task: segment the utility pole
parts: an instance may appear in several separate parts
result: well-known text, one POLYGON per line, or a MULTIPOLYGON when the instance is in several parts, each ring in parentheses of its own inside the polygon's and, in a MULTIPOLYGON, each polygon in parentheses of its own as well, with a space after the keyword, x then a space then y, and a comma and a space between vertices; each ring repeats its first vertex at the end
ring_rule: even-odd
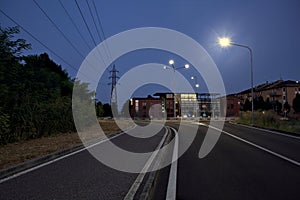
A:
POLYGON ((111 71, 110 70, 111 76, 109 77, 111 80, 111 96, 110 101, 112 112, 114 115, 118 114, 117 99, 117 95, 116 90, 117 80, 119 77, 117 75, 118 71, 119 72, 115 67, 115 65, 113 65, 113 67, 111 71))

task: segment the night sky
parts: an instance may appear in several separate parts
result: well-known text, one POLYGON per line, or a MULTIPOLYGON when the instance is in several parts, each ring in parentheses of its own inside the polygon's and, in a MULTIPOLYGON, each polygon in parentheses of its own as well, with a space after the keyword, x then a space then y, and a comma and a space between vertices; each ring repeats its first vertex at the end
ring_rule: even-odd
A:
MULTIPOLYGON (((171 0, 167 1, 157 0, 148 1, 134 0, 121 0, 99 1, 95 0, 96 6, 106 38, 129 29, 143 27, 162 27, 172 29, 186 34, 201 44, 210 55, 216 64, 223 78, 227 93, 235 93, 250 87, 250 71, 249 52, 245 49, 233 46, 225 49, 220 48, 217 43, 217 38, 224 36, 230 37, 233 42, 247 45, 253 49, 254 79, 255 85, 280 79, 289 80, 300 80, 300 0, 247 0, 243 1, 239 0, 204 0, 171 0)), ((38 54, 47 52, 53 60, 67 70, 71 77, 75 77, 77 71, 85 57, 95 46, 76 5, 74 0, 60 0, 79 29, 87 43, 87 45, 82 39, 58 0, 35 0, 55 23, 77 50, 73 48, 47 18, 32 0, 0 0, 0 9, 16 21, 71 65, 71 68, 59 58, 51 53, 22 30, 20 36, 32 44, 32 49, 23 53, 28 54, 38 54)), ((169 53, 156 50, 147 50, 136 52, 123 56, 114 62, 119 71, 119 77, 133 67, 141 64, 153 62, 167 64, 169 59, 174 59, 176 64, 180 65, 186 63, 183 59, 169 53)), ((88 9, 86 0, 77 0, 97 45, 101 42, 88 9)), ((103 102, 108 102, 110 90, 108 71, 100 80, 101 89, 96 97, 103 102)), ((136 92, 135 96, 146 96, 155 92, 167 91, 163 88, 156 85, 154 86, 144 86, 136 92)), ((0 13, 1 27, 14 26, 16 25, 0 13)), ((201 75, 197 75, 201 86, 196 92, 205 92, 205 87, 201 75)), ((194 74, 193 67, 188 71, 182 71, 183 75, 187 77, 194 74)), ((96 18, 92 0, 87 0, 96 18)))

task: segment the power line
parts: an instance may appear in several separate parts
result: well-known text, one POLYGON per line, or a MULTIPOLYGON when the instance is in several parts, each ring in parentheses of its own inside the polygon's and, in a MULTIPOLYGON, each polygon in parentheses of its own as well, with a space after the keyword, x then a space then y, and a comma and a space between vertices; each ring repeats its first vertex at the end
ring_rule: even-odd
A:
POLYGON ((90 7, 90 3, 89 5, 88 0, 86 0, 87 5, 89 10, 90 16, 91 14, 92 20, 93 21, 95 28, 96 26, 96 31, 100 41, 102 41, 102 38, 100 34, 97 26, 96 25, 94 17, 92 13, 92 11, 90 7))
POLYGON ((61 34, 64 38, 73 48, 78 54, 84 58, 86 57, 82 54, 81 53, 72 43, 66 36, 59 28, 55 23, 48 15, 41 7, 36 1, 37 0, 33 0, 33 1, 37 6, 43 13, 48 19, 52 24, 61 34))
MULTIPOLYGON (((104 41, 104 40, 101 35, 99 31, 98 26, 97 27, 96 22, 92 11, 89 3, 88 0, 86 0, 87 5, 89 10, 89 12, 92 18, 92 20, 96 29, 97 34, 100 40, 100 41, 104 41)), ((108 59, 108 53, 106 49, 104 48, 105 53, 108 59)))
POLYGON ((105 47, 107 48, 108 54, 109 55, 111 60, 112 60, 112 56, 109 48, 106 42, 106 38, 105 34, 101 21, 100 16, 99 14, 94 0, 92 0, 93 5, 96 12, 97 19, 100 27, 100 29, 102 33, 104 39, 103 39, 105 47))
MULTIPOLYGON (((50 52, 57 57, 66 64, 73 70, 77 73, 78 73, 78 69, 77 69, 67 61, 56 53, 56 52, 49 47, 36 37, 25 28, 12 18, 3 11, 0 8, 0 12, 15 24, 19 27, 30 36, 36 41, 50 52)), ((87 78, 89 78, 90 77, 85 74, 81 72, 80 73, 87 78)), ((91 81, 94 82, 96 81, 91 81)))
POLYGON ((76 72, 77 72, 77 69, 75 68, 68 62, 56 53, 46 45, 42 42, 26 29, 13 19, 9 16, 3 11, 0 8, 0 12, 10 20, 22 29, 35 40, 45 48, 51 52, 53 54, 63 61, 63 62, 69 66, 76 72))
POLYGON ((79 34, 81 38, 84 42, 88 48, 88 49, 92 49, 91 48, 86 40, 81 33, 78 27, 70 15, 65 7, 61 1, 62 0, 59 0, 59 2, 62 7, 64 11, 67 15, 70 20, 75 28, 79 34))
MULTIPOLYGON (((44 14, 52 24, 61 34, 64 38, 74 49, 78 54, 82 56, 83 59, 85 59, 85 56, 80 53, 80 52, 67 37, 59 28, 55 23, 49 16, 41 7, 36 1, 37 0, 33 0, 34 2, 44 14)), ((86 62, 97 72, 98 70, 88 61, 86 62)))
POLYGON ((75 0, 75 2, 82 18, 88 31, 95 46, 96 46, 96 43, 94 38, 88 25, 84 17, 81 9, 77 1, 78 0, 75 0))
MULTIPOLYGON (((95 40, 87 23, 80 7, 77 1, 78 0, 75 0, 76 5, 84 22, 87 29, 90 35, 90 36, 92 39, 95 46, 96 47, 97 45, 95 40)), ((101 54, 98 49, 97 47, 97 52, 98 52, 102 61, 105 66, 106 66, 106 64, 101 54)), ((108 71, 109 71, 107 68, 105 69, 108 71)))

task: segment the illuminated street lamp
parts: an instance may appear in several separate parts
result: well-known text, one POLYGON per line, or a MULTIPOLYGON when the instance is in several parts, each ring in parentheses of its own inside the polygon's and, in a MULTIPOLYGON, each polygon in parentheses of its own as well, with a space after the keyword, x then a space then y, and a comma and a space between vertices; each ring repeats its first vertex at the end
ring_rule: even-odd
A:
POLYGON ((174 97, 173 96, 174 100, 174 118, 176 118, 176 99, 175 95, 176 97, 175 92, 175 74, 177 70, 182 69, 189 69, 190 65, 189 67, 189 64, 185 64, 184 66, 175 68, 174 63, 175 63, 174 60, 169 60, 169 65, 170 63, 171 67, 169 66, 164 66, 165 71, 166 70, 169 69, 173 71, 174 73, 174 97))
MULTIPOLYGON (((196 107, 195 105, 196 109, 195 113, 196 112, 195 118, 196 117, 197 118, 198 117, 199 107, 198 94, 195 88, 196 98, 196 107)), ((193 80, 195 80, 195 87, 198 88, 201 86, 199 84, 196 76, 191 76, 190 78, 193 80)))
POLYGON ((231 40, 229 38, 225 37, 221 38, 218 38, 218 42, 221 47, 227 47, 232 45, 248 49, 250 54, 250 62, 251 80, 251 92, 252 100, 251 117, 251 126, 255 125, 254 124, 254 97, 253 80, 253 56, 252 49, 248 46, 231 42, 231 40))
POLYGON ((198 84, 197 77, 193 76, 190 77, 192 78, 190 79, 195 80, 195 87, 198 88, 201 86, 198 84))

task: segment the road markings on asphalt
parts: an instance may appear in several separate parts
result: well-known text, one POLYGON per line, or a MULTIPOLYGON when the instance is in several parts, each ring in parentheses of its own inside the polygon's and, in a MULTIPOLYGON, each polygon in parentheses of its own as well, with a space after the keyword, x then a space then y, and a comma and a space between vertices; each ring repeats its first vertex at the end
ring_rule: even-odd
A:
MULTIPOLYGON (((294 160, 280 154, 270 150, 261 146, 246 140, 230 133, 222 130, 218 128, 217 128, 209 125, 205 125, 205 126, 209 126, 208 127, 221 132, 225 134, 238 140, 248 144, 257 148, 273 155, 289 162, 298 166, 300 166, 300 162, 294 160)), ((203 125, 202 123, 201 125, 203 125)))
POLYGON ((88 146, 73 152, 57 158, 41 164, 23 171, 20 172, 12 175, 3 179, 0 180, 0 184, 7 181, 15 178, 33 171, 43 167, 51 164, 68 157, 72 156, 81 152, 89 149, 107 141, 113 139, 122 135, 126 133, 126 131, 128 131, 133 129, 137 126, 136 125, 121 133, 116 135, 109 138, 104 139, 96 143, 92 144, 88 146))
POLYGON ((175 134, 175 138, 174 136, 175 141, 173 150, 172 161, 169 177, 167 191, 166 199, 169 200, 175 200, 176 198, 176 192, 177 176, 177 172, 178 154, 178 146, 179 144, 178 133, 175 129, 171 127, 175 134))
POLYGON ((238 124, 230 122, 228 123, 238 126, 246 127, 246 128, 259 130, 261 131, 270 133, 279 135, 292 138, 300 140, 300 136, 295 136, 282 133, 270 130, 260 128, 256 127, 253 127, 241 124, 238 124))
POLYGON ((168 134, 168 129, 166 128, 165 127, 166 131, 162 139, 157 147, 154 152, 153 152, 143 168, 141 173, 139 174, 129 190, 124 198, 124 200, 130 200, 134 199, 134 197, 139 188, 141 184, 142 183, 147 171, 148 171, 151 165, 156 157, 164 142, 168 134))

